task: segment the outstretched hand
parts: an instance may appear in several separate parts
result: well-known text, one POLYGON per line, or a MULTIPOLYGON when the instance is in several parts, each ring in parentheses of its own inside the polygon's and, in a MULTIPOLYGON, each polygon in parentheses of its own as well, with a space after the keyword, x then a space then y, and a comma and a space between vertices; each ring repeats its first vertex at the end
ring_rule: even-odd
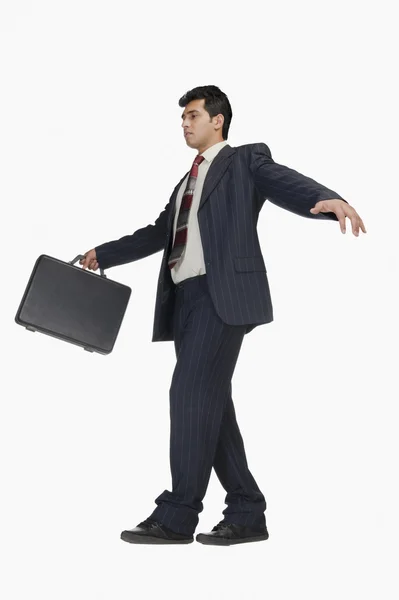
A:
POLYGON ((359 226, 364 233, 367 233, 364 224, 362 220, 356 211, 352 206, 340 199, 329 199, 317 202, 314 207, 309 211, 313 214, 316 214, 320 212, 334 212, 336 215, 339 221, 342 233, 346 233, 346 217, 350 218, 352 227, 352 231, 355 236, 359 236, 359 226))

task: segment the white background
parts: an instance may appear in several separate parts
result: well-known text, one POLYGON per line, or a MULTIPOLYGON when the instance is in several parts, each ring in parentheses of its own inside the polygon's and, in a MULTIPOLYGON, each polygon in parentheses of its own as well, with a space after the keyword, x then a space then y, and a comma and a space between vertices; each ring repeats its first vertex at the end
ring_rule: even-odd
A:
MULTIPOLYGON (((1 596, 6 600, 33 598, 91 600, 141 598, 317 599, 398 598, 398 533, 397 441, 398 237, 397 137, 398 129, 393 3, 329 2, 179 2, 139 4, 123 1, 2 1, 0 12, 1 292, 1 509, 1 596), (354 237, 349 220, 345 236, 336 222, 303 218, 266 202, 259 216, 258 230, 271 288, 275 320, 246 335, 233 379, 233 396, 251 470, 265 496, 269 541, 226 548, 202 546, 136 546, 120 541, 120 530, 133 527, 153 511, 155 497, 170 486, 168 393, 175 362, 173 342, 151 343, 157 281, 162 253, 106 271, 108 277, 133 287, 131 299, 113 352, 105 357, 18 326, 13 320, 36 259, 42 253, 67 261, 101 243, 116 239, 154 222, 196 154, 183 140, 178 99, 193 86, 215 84, 227 93, 234 112, 228 140, 231 146, 265 141, 275 161, 300 171, 339 193, 360 213, 368 233, 354 237)), ((196 533, 210 530, 222 517, 225 493, 213 471, 196 533)))

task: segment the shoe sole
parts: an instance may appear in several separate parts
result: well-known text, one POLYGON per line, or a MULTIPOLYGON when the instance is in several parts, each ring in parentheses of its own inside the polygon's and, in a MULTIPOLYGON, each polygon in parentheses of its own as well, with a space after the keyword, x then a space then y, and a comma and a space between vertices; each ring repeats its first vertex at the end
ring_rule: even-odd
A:
POLYGON ((130 534, 126 535, 122 532, 120 536, 121 539, 129 543, 142 544, 188 544, 194 542, 193 538, 178 540, 168 539, 149 536, 137 534, 130 534))
POLYGON ((196 537, 196 541, 202 544, 207 545, 220 545, 227 546, 234 545, 242 543, 263 541, 269 539, 269 533, 264 534, 255 536, 256 537, 249 537, 234 539, 212 537, 205 534, 198 534, 196 537))

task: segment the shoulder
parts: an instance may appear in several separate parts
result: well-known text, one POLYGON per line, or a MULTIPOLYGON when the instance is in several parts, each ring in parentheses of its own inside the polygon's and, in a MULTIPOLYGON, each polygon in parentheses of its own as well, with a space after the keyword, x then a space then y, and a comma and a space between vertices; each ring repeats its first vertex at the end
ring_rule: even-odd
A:
POLYGON ((251 172, 254 173, 261 165, 273 163, 274 161, 269 146, 263 142, 256 142, 258 143, 246 144, 235 147, 236 153, 240 161, 244 162, 251 172))
POLYGON ((265 155, 271 158, 271 152, 269 146, 263 142, 256 142, 258 143, 245 144, 238 146, 233 147, 239 155, 245 157, 246 160, 250 160, 260 155, 265 155))

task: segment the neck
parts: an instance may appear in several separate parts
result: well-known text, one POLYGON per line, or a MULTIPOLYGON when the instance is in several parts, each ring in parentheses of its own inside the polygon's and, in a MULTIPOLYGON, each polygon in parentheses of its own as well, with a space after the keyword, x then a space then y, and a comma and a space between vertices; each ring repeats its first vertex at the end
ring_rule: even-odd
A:
POLYGON ((198 148, 198 154, 201 154, 214 145, 223 141, 225 141, 221 139, 220 139, 210 142, 203 146, 198 148))

